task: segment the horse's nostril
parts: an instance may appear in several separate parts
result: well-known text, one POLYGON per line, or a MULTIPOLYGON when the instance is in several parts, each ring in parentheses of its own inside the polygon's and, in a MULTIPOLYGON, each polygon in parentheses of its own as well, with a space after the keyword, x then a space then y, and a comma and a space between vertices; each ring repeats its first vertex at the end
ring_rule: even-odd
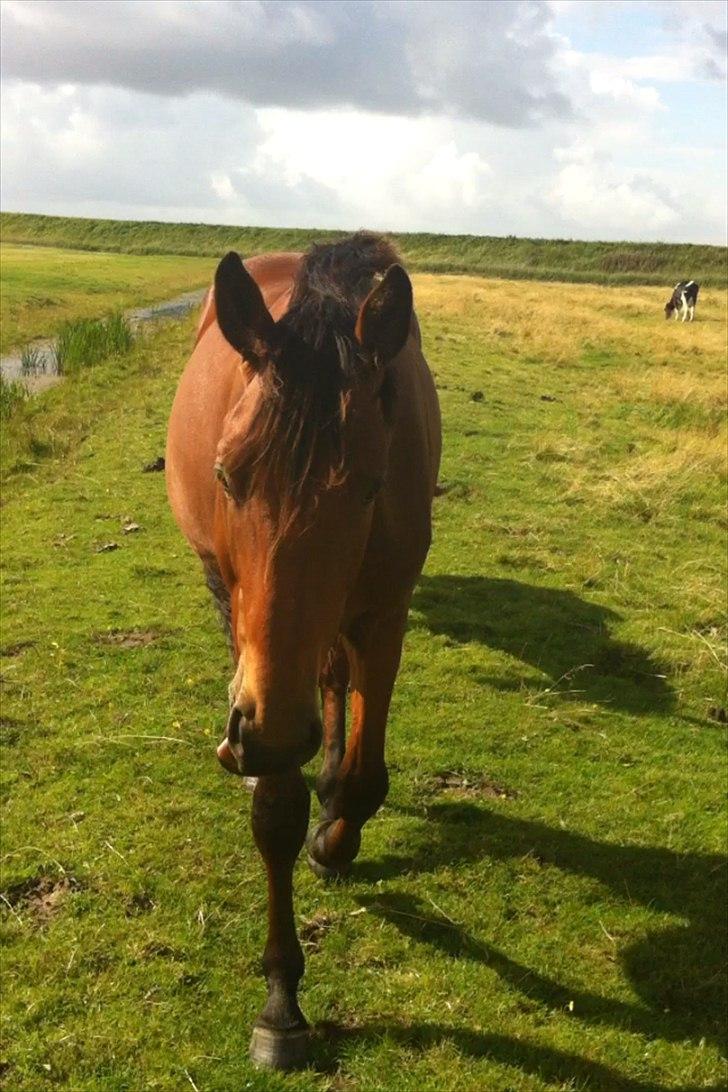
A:
POLYGON ((232 746, 240 743, 240 729, 241 713, 234 704, 230 710, 226 733, 227 738, 232 746))

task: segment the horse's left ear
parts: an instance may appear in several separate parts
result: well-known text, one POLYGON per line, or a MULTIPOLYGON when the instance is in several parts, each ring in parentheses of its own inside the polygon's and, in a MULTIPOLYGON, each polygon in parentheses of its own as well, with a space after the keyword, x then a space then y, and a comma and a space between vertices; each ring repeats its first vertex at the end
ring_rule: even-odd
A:
POLYGON ((227 342, 241 353, 256 371, 262 370, 265 366, 273 339, 275 323, 266 306, 260 288, 245 267, 239 255, 231 250, 219 263, 215 276, 215 303, 218 324, 227 342))
POLYGON ((361 305, 355 327, 356 338, 365 349, 373 353, 381 364, 385 364, 400 352, 406 342, 410 330, 413 297, 410 279, 402 266, 396 264, 389 267, 379 284, 374 288, 361 305))

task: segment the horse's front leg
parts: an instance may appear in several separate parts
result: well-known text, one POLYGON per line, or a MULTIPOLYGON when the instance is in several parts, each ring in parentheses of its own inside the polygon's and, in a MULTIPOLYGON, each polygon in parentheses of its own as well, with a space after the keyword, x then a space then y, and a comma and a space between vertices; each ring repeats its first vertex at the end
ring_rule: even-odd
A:
POLYGON ((351 672, 351 689, 352 727, 350 740, 326 800, 326 818, 312 831, 307 843, 309 863, 318 876, 331 878, 344 874, 359 851, 362 825, 381 807, 388 790, 388 776, 384 758, 385 731, 390 701, 400 659, 406 616, 406 607, 391 616, 366 616, 347 638, 347 649, 351 672))
POLYGON ((267 1002, 254 1027, 250 1048, 251 1058, 257 1063, 283 1069, 291 1068, 304 1063, 308 1045, 308 1026, 297 1002, 297 987, 304 970, 304 960, 294 923, 292 882, 294 865, 305 838, 309 819, 310 801, 309 792, 300 770, 296 769, 280 775, 259 777, 255 789, 252 808, 252 825, 255 841, 266 866, 268 882, 268 934, 263 960, 263 968, 268 987, 267 1002))
POLYGON ((324 759, 322 767, 316 781, 316 789, 324 817, 328 815, 328 807, 336 787, 336 778, 345 753, 346 739, 346 713, 347 693, 350 674, 348 658, 341 637, 332 649, 321 677, 321 687, 324 759))

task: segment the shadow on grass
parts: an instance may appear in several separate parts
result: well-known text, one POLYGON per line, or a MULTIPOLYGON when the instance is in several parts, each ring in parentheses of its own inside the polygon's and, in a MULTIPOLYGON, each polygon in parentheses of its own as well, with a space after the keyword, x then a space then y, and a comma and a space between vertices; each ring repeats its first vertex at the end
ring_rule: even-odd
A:
POLYGON ((405 873, 429 871, 487 857, 500 860, 530 857, 537 863, 595 879, 624 900, 687 919, 688 925, 676 924, 645 935, 616 954, 642 1005, 630 1004, 567 987, 520 964, 487 943, 473 937, 449 921, 433 917, 432 909, 403 894, 381 894, 361 901, 406 934, 449 954, 484 962, 521 993, 551 1009, 562 1009, 574 1000, 574 1015, 591 1023, 606 1024, 669 1040, 706 1038, 723 1050, 727 1012, 725 907, 727 888, 725 856, 681 853, 658 847, 617 846, 527 820, 507 817, 467 803, 442 803, 428 806, 427 837, 414 857, 386 856, 376 862, 355 864, 352 878, 392 878, 405 873))
MULTIPOLYGON (((372 1046, 378 1041, 392 1042, 410 1051, 430 1049, 446 1042, 451 1042, 461 1054, 477 1059, 485 1059, 517 1069, 537 1077, 545 1083, 560 1087, 592 1088, 597 1092, 668 1092, 661 1086, 634 1080, 603 1064, 590 1061, 577 1055, 502 1035, 486 1033, 443 1024, 427 1023, 403 1025, 393 1021, 386 1024, 369 1023, 352 1026, 323 1024, 316 1027, 313 1043, 313 1065, 319 1072, 334 1073, 339 1067, 342 1054, 348 1045, 366 1044, 372 1046)), ((722 1086, 717 1085, 710 1088, 700 1085, 701 1092, 722 1092, 722 1086)), ((684 1086, 681 1092, 698 1092, 698 1088, 684 1086)))
MULTIPOLYGON (((593 604, 568 591, 521 583, 514 580, 476 576, 424 575, 413 599, 413 611, 422 615, 426 627, 434 634, 442 634, 460 643, 477 642, 505 652, 547 673, 562 692, 575 688, 586 701, 604 703, 614 709, 639 714, 667 713, 674 705, 674 695, 659 664, 641 646, 612 639, 608 626, 621 617, 609 608, 593 604)), ((501 680, 483 675, 479 682, 501 688, 501 680)), ((515 684, 504 680, 502 688, 513 689, 515 684)))

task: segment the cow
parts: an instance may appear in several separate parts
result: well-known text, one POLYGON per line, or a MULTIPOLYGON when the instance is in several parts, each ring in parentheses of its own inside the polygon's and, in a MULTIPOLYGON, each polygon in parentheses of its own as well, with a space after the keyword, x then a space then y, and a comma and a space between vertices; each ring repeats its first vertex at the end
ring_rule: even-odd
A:
POLYGON ((689 321, 693 321, 699 289, 699 284, 693 280, 688 281, 680 281, 673 290, 672 295, 665 306, 665 318, 669 319, 671 315, 677 320, 679 310, 682 309, 682 319, 684 323, 689 316, 689 321))

